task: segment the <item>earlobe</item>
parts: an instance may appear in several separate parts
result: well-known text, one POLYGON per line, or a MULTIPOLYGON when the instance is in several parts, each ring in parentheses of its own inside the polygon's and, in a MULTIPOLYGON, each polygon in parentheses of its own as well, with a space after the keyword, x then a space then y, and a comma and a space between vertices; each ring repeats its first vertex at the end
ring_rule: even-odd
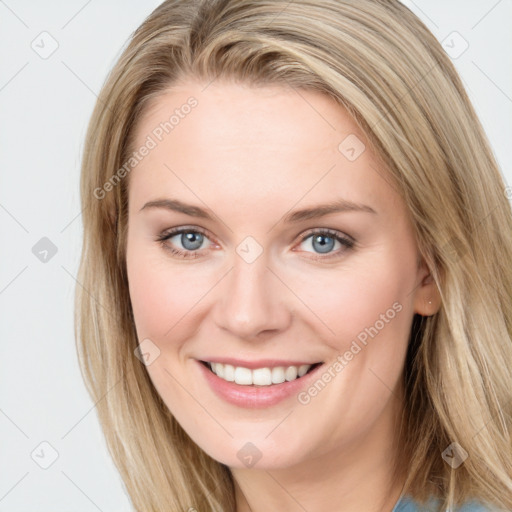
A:
POLYGON ((432 316, 439 311, 441 304, 441 297, 437 285, 430 272, 423 278, 423 279, 416 291, 414 302, 414 312, 422 316, 432 316))

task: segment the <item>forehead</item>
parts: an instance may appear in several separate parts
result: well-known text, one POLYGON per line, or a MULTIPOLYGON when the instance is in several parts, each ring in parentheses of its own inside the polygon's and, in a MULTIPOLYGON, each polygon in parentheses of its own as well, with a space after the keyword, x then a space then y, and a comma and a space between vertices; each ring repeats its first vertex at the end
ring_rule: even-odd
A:
POLYGON ((386 194, 393 194, 384 176, 383 168, 367 146, 366 137, 345 110, 331 98, 318 92, 293 89, 286 86, 256 86, 218 81, 208 84, 190 81, 175 87, 154 99, 137 126, 134 150, 148 144, 153 147, 130 173, 130 201, 141 205, 142 201, 179 193, 193 200, 195 195, 217 202, 247 201, 247 206, 275 200, 290 207, 303 197, 305 204, 309 201, 334 199, 340 196, 353 201, 386 201, 386 194))

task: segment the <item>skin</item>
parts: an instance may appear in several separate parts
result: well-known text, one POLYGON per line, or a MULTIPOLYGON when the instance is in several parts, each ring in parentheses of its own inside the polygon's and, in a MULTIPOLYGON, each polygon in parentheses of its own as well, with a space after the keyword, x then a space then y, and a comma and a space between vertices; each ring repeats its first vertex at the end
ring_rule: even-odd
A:
POLYGON ((199 103, 129 174, 129 221, 126 252, 130 293, 139 341, 149 338, 161 353, 147 368, 153 384, 181 426, 207 454, 230 467, 235 480, 238 512, 341 510, 345 512, 391 511, 398 498, 404 481, 391 482, 391 462, 401 454, 395 438, 403 399, 401 379, 413 314, 432 315, 439 309, 439 294, 418 252, 408 211, 377 156, 371 153, 365 137, 343 108, 321 93, 289 89, 283 86, 258 87, 217 80, 209 85, 188 79, 156 98, 137 126, 135 147, 140 147, 155 128, 193 95, 199 103), (269 358, 332 362, 349 349, 353 340, 398 301, 402 308, 307 405, 300 404, 295 396, 263 409, 244 408, 227 403, 214 394, 199 371, 196 359, 227 355, 247 360, 269 358), (336 213, 294 224, 284 224, 282 218, 289 212, 341 198, 371 206, 377 214, 356 211, 336 213), (169 246, 185 250, 180 234, 162 244, 156 240, 160 234, 181 226, 204 229, 207 234, 196 258, 185 259, 170 253, 169 246), (350 250, 336 242, 327 258, 310 239, 300 240, 299 234, 323 227, 354 237, 356 245, 350 250), (147 202, 171 197, 212 211, 213 222, 160 208, 141 209, 147 202), (349 161, 337 147, 351 133, 367 146, 357 160, 349 161), (251 264, 238 255, 235 248, 249 235, 263 248, 263 253, 251 264), (249 440, 263 455, 254 467, 247 468, 236 455, 249 440))

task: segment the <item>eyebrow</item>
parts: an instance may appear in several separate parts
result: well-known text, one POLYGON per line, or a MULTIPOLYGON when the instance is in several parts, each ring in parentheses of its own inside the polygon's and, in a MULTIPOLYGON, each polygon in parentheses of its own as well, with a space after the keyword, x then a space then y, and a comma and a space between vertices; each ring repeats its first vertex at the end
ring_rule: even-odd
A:
MULTIPOLYGON (((308 208, 295 211, 287 214, 282 221, 285 223, 296 223, 307 220, 319 218, 333 213, 350 212, 363 212, 377 214, 377 212, 370 206, 353 202, 345 199, 338 199, 338 200, 308 208)), ((213 216, 205 209, 179 201, 175 199, 160 199, 147 202, 139 211, 150 209, 160 208, 172 211, 183 213, 189 216, 205 219, 213 221, 213 216)))

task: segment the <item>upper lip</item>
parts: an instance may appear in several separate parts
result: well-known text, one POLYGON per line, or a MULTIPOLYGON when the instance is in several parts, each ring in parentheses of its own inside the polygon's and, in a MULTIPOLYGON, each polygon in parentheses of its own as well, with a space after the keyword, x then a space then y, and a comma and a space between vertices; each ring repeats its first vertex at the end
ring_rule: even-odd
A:
POLYGON ((252 360, 250 361, 233 358, 227 358, 214 357, 201 359, 204 362, 209 362, 227 364, 237 367, 243 367, 249 369, 283 367, 294 366, 311 365, 319 363, 322 361, 307 362, 309 361, 287 360, 268 359, 252 360))

